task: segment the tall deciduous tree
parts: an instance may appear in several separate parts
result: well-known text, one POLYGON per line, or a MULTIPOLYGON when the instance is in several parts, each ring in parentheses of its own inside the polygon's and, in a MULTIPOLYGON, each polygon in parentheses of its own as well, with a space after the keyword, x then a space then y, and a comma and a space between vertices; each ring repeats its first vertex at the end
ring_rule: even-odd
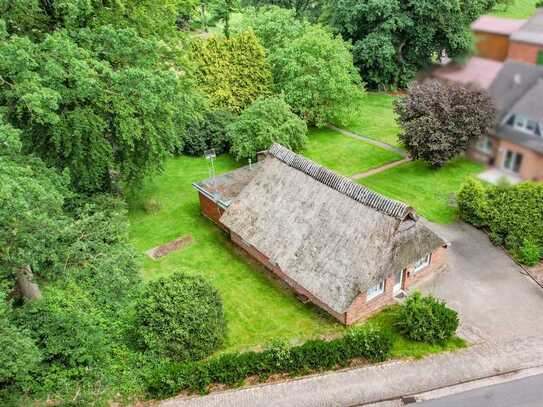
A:
POLYGON ((433 1, 421 0, 406 1, 402 0, 338 0, 332 9, 331 24, 346 39, 352 41, 354 58, 365 82, 372 87, 405 87, 419 70, 431 64, 445 52, 450 57, 456 57, 468 53, 472 46, 472 41, 469 24, 495 4, 495 0, 437 0, 433 1))
POLYGON ((104 27, 92 30, 85 29, 71 35, 60 29, 39 42, 33 42, 27 38, 14 36, 0 43, 0 104, 5 106, 8 120, 22 130, 21 137, 25 151, 38 153, 48 165, 70 169, 74 185, 81 191, 92 192, 112 189, 113 175, 119 173, 122 180, 131 183, 136 182, 151 171, 160 168, 164 160, 177 144, 188 122, 198 111, 199 98, 192 90, 192 83, 187 73, 173 70, 162 58, 165 54, 160 43, 152 39, 144 39, 130 29, 117 30, 110 27, 104 27))
POLYGON ((468 87, 457 84, 450 84, 435 80, 422 83, 415 83, 409 89, 407 97, 397 100, 395 110, 399 118, 399 123, 402 129, 399 138, 413 158, 425 160, 433 167, 441 167, 449 160, 461 153, 466 151, 470 144, 482 136, 486 135, 494 122, 495 110, 490 98, 485 91, 476 87, 468 87))

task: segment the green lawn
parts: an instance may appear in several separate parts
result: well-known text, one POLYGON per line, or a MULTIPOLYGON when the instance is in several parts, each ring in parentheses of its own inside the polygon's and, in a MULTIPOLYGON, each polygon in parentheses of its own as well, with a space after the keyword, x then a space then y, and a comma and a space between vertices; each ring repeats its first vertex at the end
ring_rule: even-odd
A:
POLYGON ((462 182, 469 176, 477 174, 483 170, 484 166, 464 158, 458 158, 439 170, 433 170, 421 161, 407 163, 367 178, 360 179, 358 182, 391 198, 399 200, 413 206, 419 214, 434 222, 441 223, 450 223, 456 219, 456 209, 450 205, 450 195, 458 190, 462 182))
POLYGON ((512 0, 510 5, 504 6, 499 5, 495 7, 491 14, 500 17, 520 19, 524 19, 528 18, 534 14, 535 10, 535 5, 538 0, 512 0))
POLYGON ((367 137, 382 141, 392 145, 400 145, 396 135, 399 133, 399 128, 396 123, 395 116, 393 109, 393 103, 396 97, 390 95, 386 93, 376 92, 368 92, 360 104, 355 110, 356 111, 348 116, 340 117, 337 123, 338 126, 351 130, 367 137))
MULTIPOLYGON (((158 261, 153 261, 145 256, 144 265, 144 279, 151 279, 180 270, 190 273, 199 273, 205 277, 220 291, 226 308, 229 336, 224 349, 230 351, 253 347, 267 343, 273 339, 294 340, 341 332, 343 328, 329 317, 312 306, 303 304, 265 275, 259 267, 252 263, 230 243, 226 235, 213 224, 200 215, 197 193, 190 184, 208 177, 207 162, 202 158, 179 157, 168 161, 163 174, 154 177, 137 196, 131 198, 129 216, 131 224, 130 230, 131 240, 141 252, 184 235, 192 235, 196 243, 180 251, 172 253, 158 261), (147 214, 142 205, 152 199, 162 206, 156 214, 147 214)), ((216 161, 218 173, 234 169, 239 165, 227 156, 221 156, 216 161)))
POLYGON ((309 141, 307 147, 300 153, 326 167, 346 176, 351 176, 383 165, 390 162, 402 159, 401 155, 350 137, 345 136, 333 130, 327 129, 314 129, 309 132, 309 141))

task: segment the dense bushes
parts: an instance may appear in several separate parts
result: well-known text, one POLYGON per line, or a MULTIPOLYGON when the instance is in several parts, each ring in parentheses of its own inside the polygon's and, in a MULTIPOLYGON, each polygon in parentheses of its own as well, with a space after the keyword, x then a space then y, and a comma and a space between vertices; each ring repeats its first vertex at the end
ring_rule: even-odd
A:
POLYGON ((373 362, 385 361, 390 354, 393 342, 392 335, 387 331, 364 327, 354 329, 344 337, 330 341, 318 340, 310 340, 299 346, 288 348, 284 343, 276 342, 262 352, 252 352, 225 354, 207 361, 183 364, 166 364, 158 367, 148 375, 147 380, 148 391, 154 396, 164 397, 176 394, 183 390, 205 392, 211 383, 231 385, 242 383, 245 378, 255 375, 264 378, 272 374, 287 373, 294 375, 340 367, 347 366, 351 359, 363 358, 373 362))
POLYGON ((136 304, 136 321, 142 341, 146 348, 153 353, 170 358, 177 361, 196 360, 204 358, 222 344, 226 331, 226 325, 222 303, 218 293, 212 286, 201 277, 176 273, 168 277, 159 279, 148 284, 139 297, 136 304))
POLYGON ((189 126, 183 142, 184 148, 184 152, 189 155, 200 156, 204 154, 204 151, 213 148, 217 155, 228 151, 229 145, 226 130, 229 124, 233 122, 235 117, 232 113, 225 111, 209 111, 204 113, 203 117, 192 122, 189 126))
POLYGON ((258 152, 268 149, 275 141, 293 150, 301 150, 307 141, 307 127, 304 122, 291 112, 289 105, 280 97, 275 96, 266 98, 260 98, 245 110, 236 121, 228 127, 228 136, 231 143, 231 152, 236 159, 253 158, 258 152))
POLYGON ((543 185, 539 183, 526 182, 515 186, 502 185, 498 186, 483 185, 479 180, 470 179, 463 184, 458 194, 458 203, 460 216, 465 221, 488 230, 490 237, 495 244, 503 245, 520 261, 528 265, 535 265, 543 257, 543 185))
POLYGON ((199 40, 194 43, 192 54, 196 64, 196 70, 195 74, 199 85, 208 97, 213 108, 239 113, 260 96, 269 94, 271 90, 271 72, 267 62, 264 49, 253 32, 245 32, 229 38, 220 38, 214 37, 207 40, 199 40))
POLYGON ((438 300, 432 296, 423 297, 419 292, 416 292, 407 298, 404 304, 400 307, 396 325, 399 330, 410 339, 428 343, 442 343, 453 337, 459 324, 457 312, 447 307, 443 301, 438 300))

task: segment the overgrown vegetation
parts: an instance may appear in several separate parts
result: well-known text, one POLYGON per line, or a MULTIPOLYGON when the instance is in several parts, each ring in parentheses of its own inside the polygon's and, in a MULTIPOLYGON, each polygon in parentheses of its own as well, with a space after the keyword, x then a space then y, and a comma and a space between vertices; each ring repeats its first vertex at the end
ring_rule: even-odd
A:
POLYGON ((402 131, 399 136, 399 140, 406 148, 413 158, 423 160, 433 167, 441 167, 448 161, 462 153, 466 152, 469 146, 481 137, 488 134, 494 122, 495 110, 489 95, 480 88, 433 80, 410 85, 407 97, 396 100, 395 108, 402 131))
POLYGON ((483 184, 482 182, 474 179, 469 179, 462 186, 458 194, 458 203, 460 216, 465 221, 488 231, 490 239, 496 244, 503 245, 521 262, 528 265, 537 264, 543 257, 543 184, 528 182, 513 186, 505 184, 497 186, 483 184))

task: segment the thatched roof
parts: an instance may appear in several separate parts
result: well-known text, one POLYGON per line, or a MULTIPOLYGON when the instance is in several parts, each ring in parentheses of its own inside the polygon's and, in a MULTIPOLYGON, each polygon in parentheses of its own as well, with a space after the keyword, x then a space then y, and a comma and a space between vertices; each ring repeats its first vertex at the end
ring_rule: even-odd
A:
POLYGON ((221 222, 245 241, 265 255, 287 275, 336 312, 341 313, 347 310, 359 293, 363 292, 383 279, 413 263, 443 244, 442 240, 418 222, 414 211, 405 204, 388 199, 278 145, 274 145, 253 178, 233 201, 221 218, 221 222))

